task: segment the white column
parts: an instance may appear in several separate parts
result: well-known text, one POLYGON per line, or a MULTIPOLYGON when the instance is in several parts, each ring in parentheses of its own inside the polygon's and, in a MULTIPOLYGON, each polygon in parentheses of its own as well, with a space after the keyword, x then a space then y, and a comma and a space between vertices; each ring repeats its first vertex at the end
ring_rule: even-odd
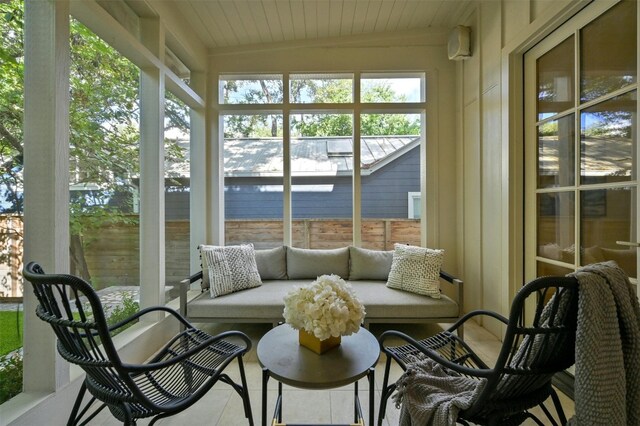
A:
MULTIPOLYGON (((141 288, 140 301, 141 308, 164 304, 165 262, 164 162, 164 98, 165 92, 164 75, 159 68, 141 68, 140 83, 140 284, 141 288)), ((141 20, 141 34, 143 44, 162 61, 164 56, 164 31, 157 19, 146 18, 141 20)), ((150 320, 160 319, 145 315, 150 320)))
MULTIPOLYGON (((24 141, 24 263, 35 261, 41 264, 46 273, 67 273, 69 269, 69 55, 69 1, 39 0, 27 0, 25 4, 24 141)), ((69 382, 68 364, 57 355, 55 347, 55 336, 50 326, 35 316, 37 303, 30 284, 24 283, 24 390, 31 392, 53 392, 69 382)))
MULTIPOLYGON (((206 112, 202 109, 191 109, 190 116, 190 232, 190 244, 189 248, 190 258, 190 273, 195 273, 201 269, 197 246, 206 242, 206 197, 207 193, 206 156, 207 151, 206 140, 206 112)), ((200 95, 206 93, 206 74, 199 72, 191 72, 191 86, 200 95)), ((205 96, 205 103, 208 102, 205 96)))

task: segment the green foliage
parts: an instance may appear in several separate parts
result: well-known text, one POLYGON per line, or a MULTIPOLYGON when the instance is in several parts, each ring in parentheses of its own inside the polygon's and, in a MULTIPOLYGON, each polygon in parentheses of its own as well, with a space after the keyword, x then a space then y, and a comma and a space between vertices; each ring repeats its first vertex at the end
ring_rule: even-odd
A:
MULTIPOLYGON (((21 347, 22 343, 21 334, 23 322, 23 314, 20 310, 17 317, 15 312, 4 311, 0 313, 0 404, 8 400, 22 391, 23 373, 23 359, 21 355, 17 353, 9 355, 7 354, 21 347), (18 323, 16 326, 16 318, 18 318, 18 323)), ((121 305, 115 307, 106 313, 107 319, 107 324, 111 326, 129 317, 139 311, 139 304, 135 301, 131 295, 124 294, 121 305)), ((113 332, 112 336, 119 334, 137 322, 137 320, 113 332)), ((78 315, 74 314, 74 318, 78 319, 78 315)))
MULTIPOLYGON (((134 300, 133 297, 127 294, 123 294, 122 304, 115 307, 111 309, 107 316, 107 324, 111 326, 129 317, 134 314, 140 310, 139 303, 134 300)), ((116 330, 112 334, 112 337, 120 333, 128 328, 138 321, 134 321, 116 330)))
POLYGON ((0 311, 0 356, 3 356, 21 347, 22 345, 23 313, 20 309, 15 311, 0 311))
POLYGON ((19 355, 15 354, 10 356, 0 358, 0 404, 1 404, 22 392, 23 374, 23 358, 19 355))
MULTIPOLYGON (((290 98, 291 103, 311 102, 328 104, 349 102, 352 98, 351 80, 333 79, 318 80, 292 80, 290 98)), ((291 116, 291 135, 295 137, 340 136, 349 136, 353 134, 351 114, 312 114, 295 114, 291 116)), ((225 117, 225 138, 282 136, 282 115, 231 115, 225 117)), ((420 135, 420 120, 407 114, 363 114, 361 121, 361 134, 368 136, 397 135, 420 135)), ((258 86, 253 80, 228 81, 223 90, 223 97, 226 103, 233 99, 236 103, 249 104, 267 103, 274 93, 283 93, 284 88, 281 81, 267 81, 258 86)), ((405 96, 397 95, 388 83, 383 81, 369 88, 364 96, 363 102, 403 102, 405 96)))

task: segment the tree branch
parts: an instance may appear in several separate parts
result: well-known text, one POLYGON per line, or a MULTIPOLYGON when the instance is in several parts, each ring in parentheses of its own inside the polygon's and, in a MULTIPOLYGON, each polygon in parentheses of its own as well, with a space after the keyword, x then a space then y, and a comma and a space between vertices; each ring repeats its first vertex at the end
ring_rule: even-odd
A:
POLYGON ((0 123, 0 135, 7 139, 11 146, 21 154, 23 154, 23 148, 19 140, 12 134, 6 129, 2 123, 0 123))

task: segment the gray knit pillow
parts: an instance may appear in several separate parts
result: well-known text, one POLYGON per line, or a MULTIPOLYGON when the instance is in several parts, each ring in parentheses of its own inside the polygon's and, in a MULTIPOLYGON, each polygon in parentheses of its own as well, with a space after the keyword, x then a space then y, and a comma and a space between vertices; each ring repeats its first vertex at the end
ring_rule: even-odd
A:
POLYGON ((254 248, 252 244, 235 246, 213 246, 201 245, 200 248, 203 271, 203 277, 208 276, 209 290, 212 298, 238 291, 259 286, 262 284, 260 276, 258 272, 255 256, 254 248))
POLYGON ((393 256, 392 264, 387 284, 388 287, 407 291, 436 298, 441 298, 440 292, 439 273, 442 265, 444 250, 424 248, 420 247, 400 244, 394 244, 395 250, 393 256))

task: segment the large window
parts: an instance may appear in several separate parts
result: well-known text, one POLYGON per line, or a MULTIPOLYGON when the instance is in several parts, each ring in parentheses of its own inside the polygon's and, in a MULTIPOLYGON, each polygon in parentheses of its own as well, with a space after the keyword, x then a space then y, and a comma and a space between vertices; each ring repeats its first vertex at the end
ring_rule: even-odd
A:
POLYGON ((421 171, 424 149, 423 119, 426 109, 425 74, 419 72, 409 73, 322 73, 223 75, 219 77, 219 99, 221 136, 224 140, 225 216, 225 243, 253 242, 258 247, 271 247, 285 243, 304 248, 334 248, 354 243, 376 249, 392 249, 395 242, 421 244, 421 171), (354 164, 357 151, 360 162, 354 164))

